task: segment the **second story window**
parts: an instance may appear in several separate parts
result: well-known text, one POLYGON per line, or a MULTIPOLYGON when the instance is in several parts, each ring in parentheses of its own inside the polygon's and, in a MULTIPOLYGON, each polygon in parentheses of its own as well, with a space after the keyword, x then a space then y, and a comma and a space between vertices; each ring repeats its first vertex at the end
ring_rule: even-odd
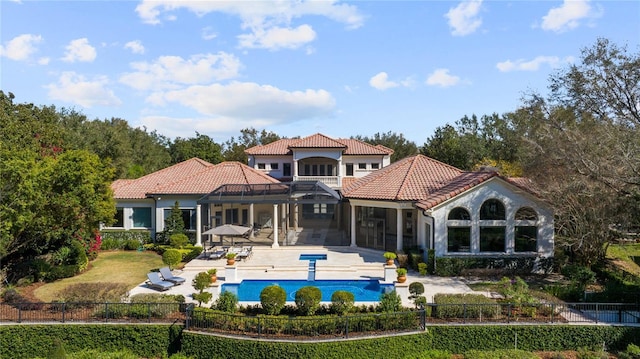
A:
POLYGON ((258 169, 264 170, 265 168, 266 170, 266 166, 265 163, 258 163, 258 169))
POLYGON ((358 169, 361 170, 366 170, 366 163, 358 163, 358 169))
POLYGON ((279 166, 279 164, 277 163, 272 163, 271 162, 270 167, 273 170, 277 170, 279 166))
POLYGON ((371 163, 371 168, 372 170, 376 170, 379 169, 379 163, 371 163))
POLYGON ((291 164, 289 163, 283 163, 283 176, 287 177, 290 176, 291 176, 291 164))
POLYGON ((354 174, 354 167, 353 163, 346 163, 346 176, 353 176, 354 174))

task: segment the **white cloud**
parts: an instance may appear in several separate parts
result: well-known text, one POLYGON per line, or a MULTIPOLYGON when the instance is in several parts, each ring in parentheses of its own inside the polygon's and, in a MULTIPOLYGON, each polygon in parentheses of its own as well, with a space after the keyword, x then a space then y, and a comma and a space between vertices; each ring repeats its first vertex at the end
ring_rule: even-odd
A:
POLYGON ((120 106, 121 100, 116 97, 114 93, 106 88, 109 82, 105 76, 99 76, 89 81, 85 77, 74 72, 64 72, 59 78, 57 83, 44 86, 48 91, 49 98, 79 105, 88 108, 95 106, 120 106))
POLYGON ((563 4, 559 7, 553 8, 542 18, 542 24, 541 26, 543 30, 562 32, 573 29, 578 27, 581 19, 592 16, 598 16, 595 14, 591 14, 591 7, 588 0, 564 0, 563 4))
POLYGON ((223 52, 215 54, 202 54, 194 55, 187 59, 177 56, 163 56, 152 62, 136 62, 129 64, 136 72, 126 73, 120 77, 120 82, 139 90, 161 89, 176 89, 181 85, 205 84, 214 81, 231 79, 238 76, 238 72, 242 66, 239 59, 233 55, 223 52))
POLYGON ((444 16, 448 19, 448 23, 452 30, 452 35, 457 36, 464 36, 473 33, 479 28, 482 23, 482 19, 478 15, 482 4, 482 0, 470 0, 468 1, 464 1, 459 4, 455 8, 451 8, 444 16))
POLYGON ((400 81, 389 81, 387 72, 381 72, 373 76, 369 81, 369 85, 379 90, 385 90, 391 88, 402 86, 403 87, 410 87, 414 85, 414 82, 410 77, 400 81))
POLYGON ((267 48, 272 49, 297 48, 317 37, 309 25, 303 24, 296 27, 291 26, 292 20, 308 16, 323 16, 344 24, 351 29, 361 27, 365 19, 354 5, 340 3, 336 0, 326 1, 222 1, 189 1, 179 2, 172 0, 143 0, 135 9, 143 22, 150 24, 159 24, 164 20, 168 20, 169 13, 179 9, 186 9, 201 17, 212 12, 219 12, 239 17, 242 21, 241 27, 251 32, 239 36, 241 46, 251 48, 267 48))
POLYGON ((144 54, 145 50, 144 46, 142 45, 141 41, 137 40, 127 42, 124 46, 125 49, 130 49, 132 53, 137 54, 144 54))
POLYGON ((283 48, 296 49, 316 39, 316 32, 310 26, 305 24, 294 29, 290 28, 277 27, 273 27, 265 30, 259 29, 253 33, 248 34, 238 35, 240 48, 261 48, 273 50, 277 50, 283 48))
POLYGON ((81 38, 79 39, 73 40, 64 48, 66 49, 65 56, 61 59, 66 62, 92 62, 97 57, 96 49, 90 45, 87 38, 81 38))
POLYGON ((206 27, 202 29, 201 34, 202 38, 205 40, 211 40, 217 37, 218 36, 217 33, 215 33, 211 27, 206 27))
POLYGON ((191 108, 204 115, 219 118, 227 118, 236 121, 263 121, 265 125, 286 122, 293 122, 305 119, 329 116, 335 107, 335 100, 330 93, 324 90, 285 91, 272 86, 253 83, 233 82, 227 85, 215 84, 204 86, 198 85, 179 90, 153 93, 147 100, 156 104, 177 103, 186 107, 191 108))
POLYGON ((461 82, 459 76, 450 75, 448 69, 441 68, 436 70, 429 75, 426 81, 426 84, 434 86, 447 87, 453 86, 461 82))
POLYGON ((519 59, 515 61, 507 60, 503 62, 499 62, 496 66, 497 69, 502 72, 519 71, 537 71, 543 65, 547 65, 553 68, 555 68, 565 63, 570 63, 574 60, 571 56, 561 60, 558 56, 538 56, 532 60, 528 61, 523 59, 519 59))
POLYGON ((36 45, 42 42, 42 38, 40 35, 26 34, 22 34, 8 41, 5 46, 0 46, 0 55, 16 61, 22 61, 29 60, 33 54, 37 52, 37 48, 36 45))

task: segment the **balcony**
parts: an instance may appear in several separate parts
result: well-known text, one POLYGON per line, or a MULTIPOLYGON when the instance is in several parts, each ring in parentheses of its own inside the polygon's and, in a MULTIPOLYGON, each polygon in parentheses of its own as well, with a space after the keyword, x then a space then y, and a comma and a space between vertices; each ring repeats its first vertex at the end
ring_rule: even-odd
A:
POLYGON ((319 181, 328 186, 331 188, 341 188, 341 180, 339 176, 295 176, 293 181, 319 181))

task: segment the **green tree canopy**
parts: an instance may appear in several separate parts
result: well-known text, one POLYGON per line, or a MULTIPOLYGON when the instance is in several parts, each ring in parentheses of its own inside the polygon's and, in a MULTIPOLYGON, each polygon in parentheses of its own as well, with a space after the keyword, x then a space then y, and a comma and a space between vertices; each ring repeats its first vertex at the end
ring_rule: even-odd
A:
POLYGON ((381 145, 391 149, 395 152, 391 155, 391 162, 393 162, 413 155, 418 154, 418 149, 415 143, 406 139, 403 134, 399 134, 390 131, 385 133, 377 133, 370 137, 360 135, 352 137, 353 138, 374 145, 381 145))
POLYGON ((196 157, 214 164, 219 163, 223 161, 222 152, 222 146, 213 141, 213 139, 208 136, 196 132, 196 137, 187 139, 177 137, 171 144, 169 150, 171 154, 172 163, 177 163, 196 157))
POLYGON ((268 132, 265 130, 259 131, 253 128, 241 129, 241 135, 237 140, 233 137, 224 144, 223 156, 225 161, 237 161, 247 164, 248 158, 244 151, 249 148, 259 145, 266 145, 282 138, 273 132, 268 132))

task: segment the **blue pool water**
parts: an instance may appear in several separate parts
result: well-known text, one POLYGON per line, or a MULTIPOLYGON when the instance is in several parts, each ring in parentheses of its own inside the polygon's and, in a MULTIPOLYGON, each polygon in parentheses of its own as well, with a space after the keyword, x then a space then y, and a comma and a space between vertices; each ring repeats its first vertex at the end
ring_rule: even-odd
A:
POLYGON ((325 260, 327 259, 327 255, 325 254, 301 254, 299 259, 302 260, 325 260))
POLYGON ((382 284, 377 280, 318 280, 314 281, 300 280, 244 280, 240 283, 226 283, 222 285, 222 291, 228 291, 236 294, 241 302, 260 302, 260 292, 267 286, 274 284, 281 286, 287 294, 287 301, 295 301, 295 293, 299 288, 307 286, 314 286, 319 288, 322 293, 322 301, 330 303, 333 292, 340 290, 348 291, 354 294, 355 302, 379 302, 381 294, 394 289, 393 284, 382 284))

